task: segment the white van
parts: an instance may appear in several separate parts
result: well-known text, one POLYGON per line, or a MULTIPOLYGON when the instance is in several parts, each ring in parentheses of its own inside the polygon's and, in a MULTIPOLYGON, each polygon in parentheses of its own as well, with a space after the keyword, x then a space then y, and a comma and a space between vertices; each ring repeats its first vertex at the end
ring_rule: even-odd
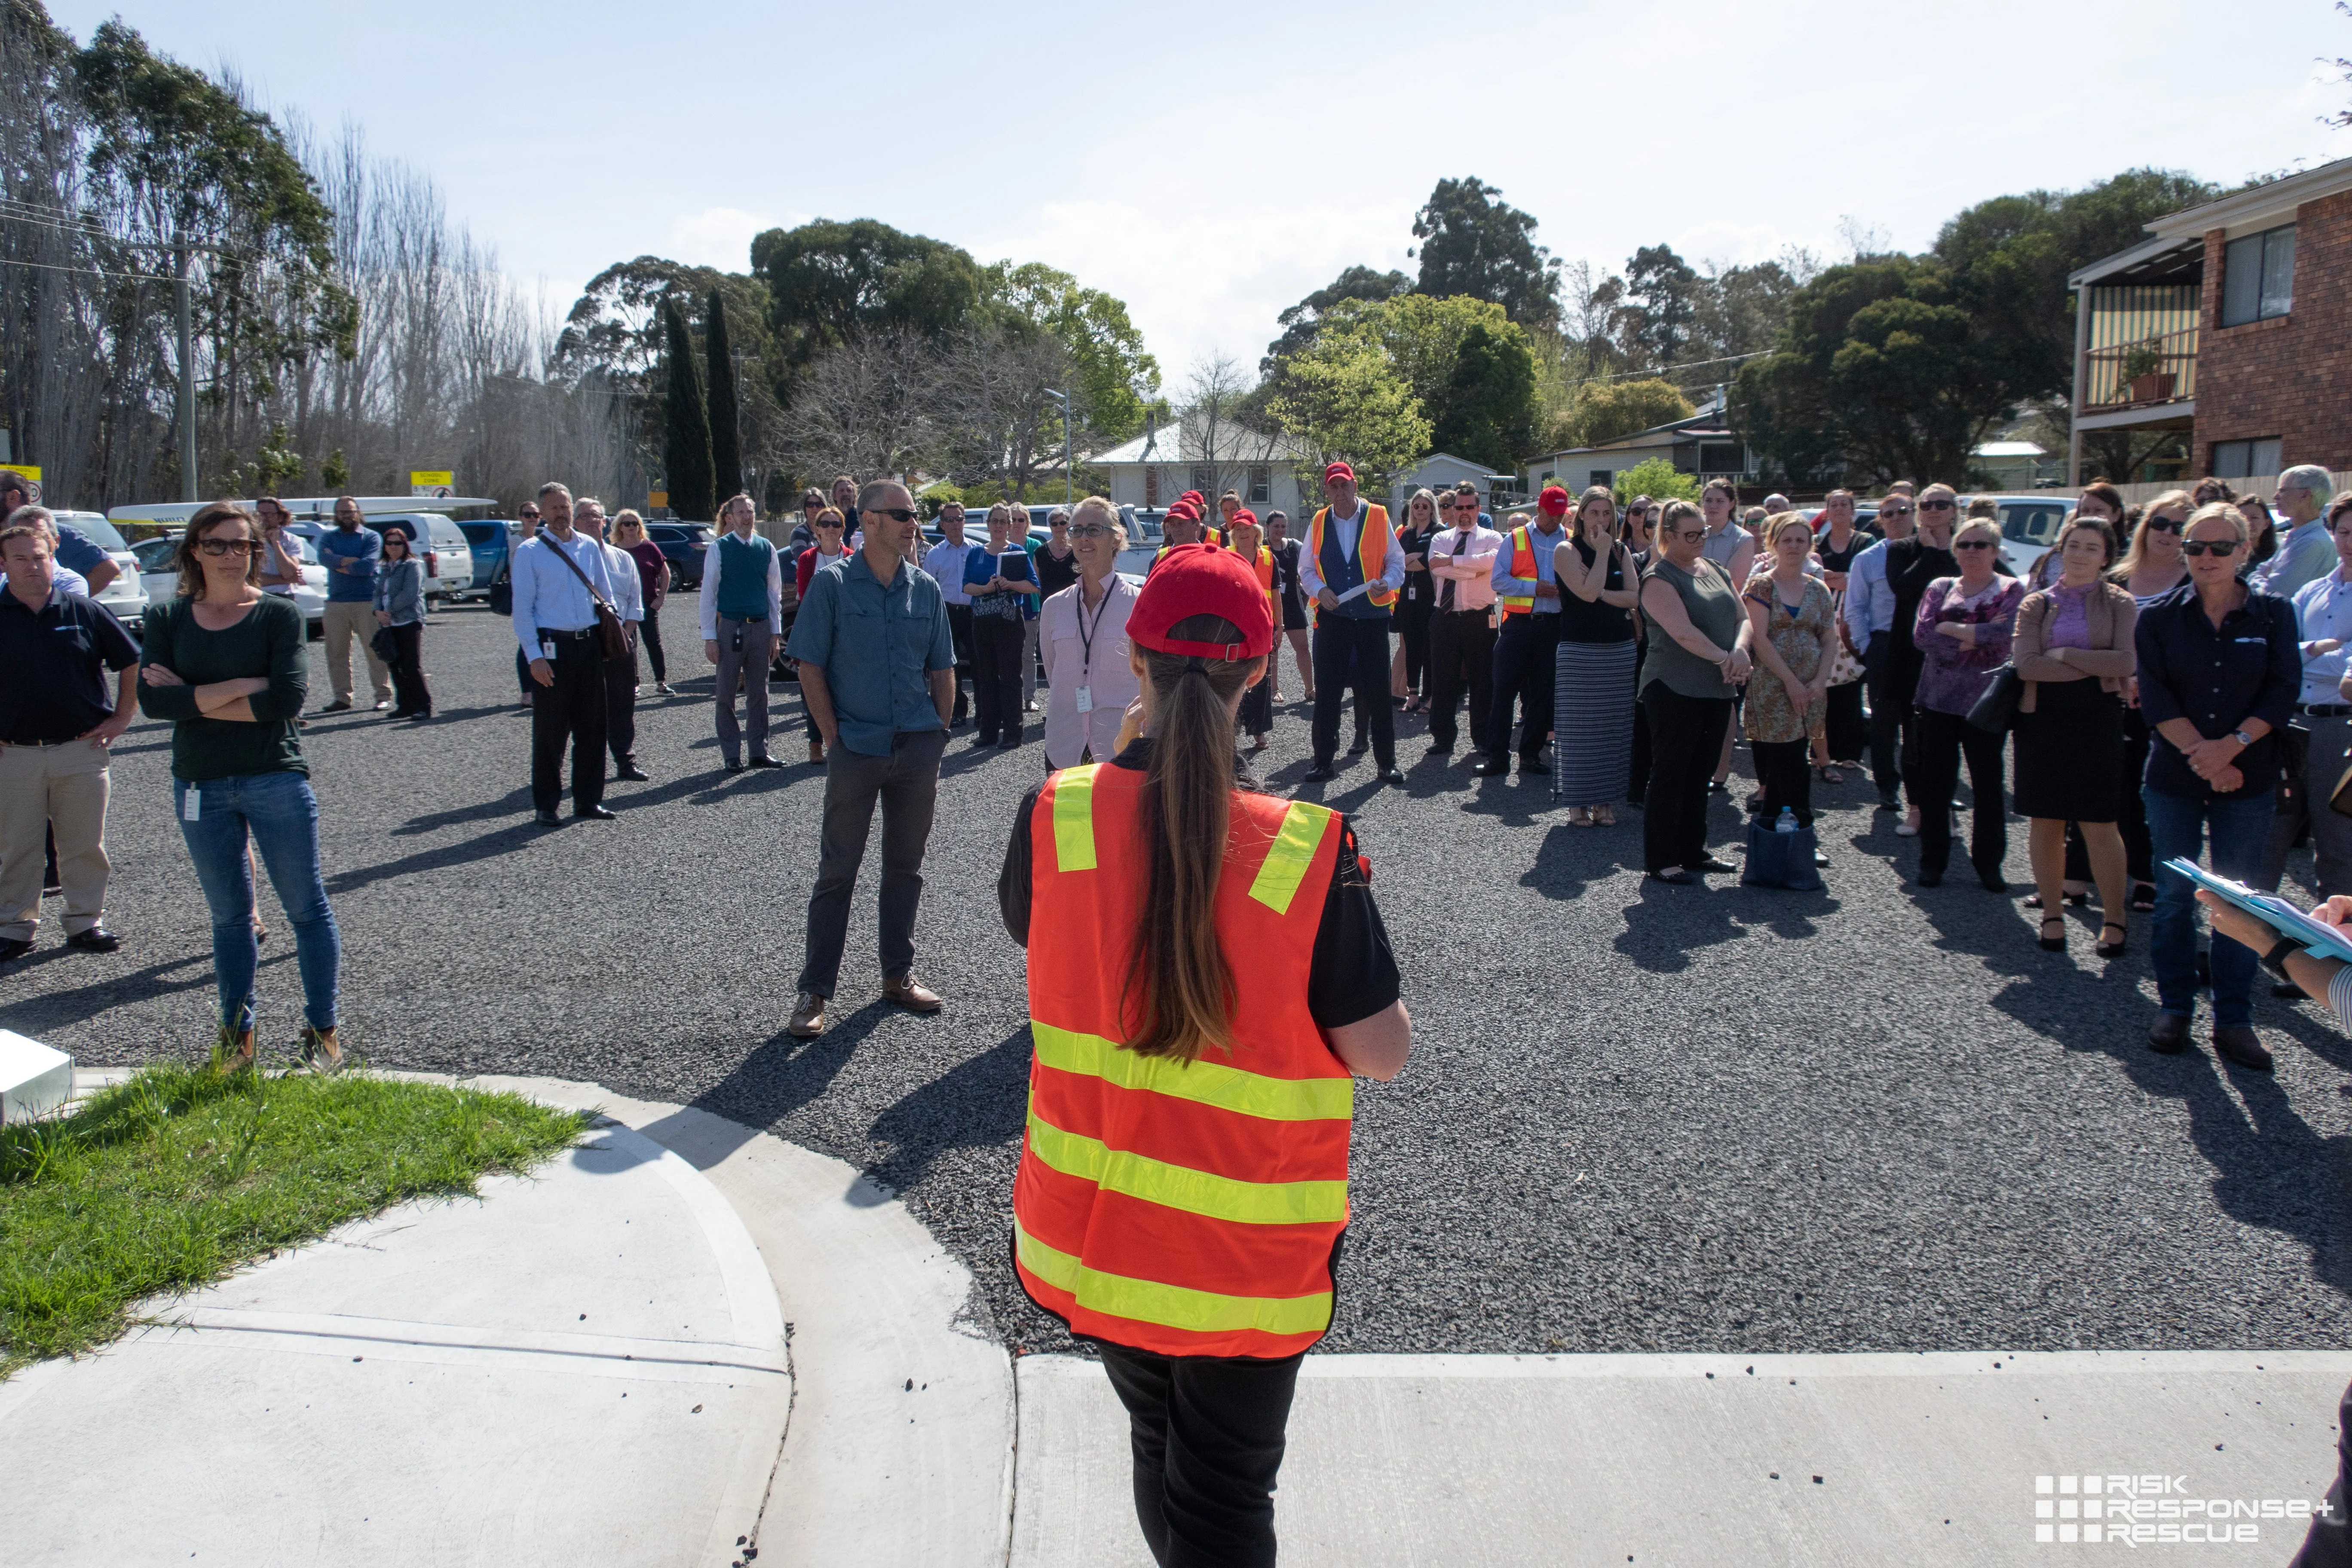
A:
POLYGON ((432 599, 464 593, 472 590, 472 546, 461 529, 448 516, 434 511, 369 513, 365 524, 381 534, 389 527, 398 527, 408 532, 419 558, 425 563, 425 595, 432 599))
MULTIPOLYGON (((411 497, 356 496, 367 525, 380 529, 383 522, 405 520, 426 529, 426 542, 418 550, 426 565, 428 599, 473 590, 471 549, 461 530, 446 513, 415 510, 411 497)), ((184 525, 205 502, 150 502, 117 506, 107 514, 116 521, 184 525)), ((279 497, 298 530, 314 539, 331 524, 336 496, 289 496, 279 497)), ((453 508, 489 507, 498 504, 489 497, 436 497, 436 504, 453 508)), ((238 502, 251 510, 251 500, 238 502)))

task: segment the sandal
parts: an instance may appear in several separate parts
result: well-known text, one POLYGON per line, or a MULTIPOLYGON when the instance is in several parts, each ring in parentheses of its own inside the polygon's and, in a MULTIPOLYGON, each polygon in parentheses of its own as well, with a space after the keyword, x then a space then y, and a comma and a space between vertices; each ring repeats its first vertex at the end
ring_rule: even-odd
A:
MULTIPOLYGON (((2087 906, 2088 892, 2066 892, 2062 889, 2062 900, 2067 907, 2080 908, 2087 906)), ((2032 910, 2043 909, 2044 905, 2040 894, 2036 892, 2028 896, 2022 902, 2022 907, 2032 910)))
POLYGON ((1598 826, 1612 826, 1617 825, 1612 807, 1606 805, 1600 805, 1590 808, 1591 825, 1598 826))
POLYGON ((1591 808, 1583 806, 1573 806, 1569 808, 1567 820, 1569 826, 1593 826, 1591 808))
POLYGON ((2067 944, 2064 933, 2065 921, 2063 915, 2046 915, 2041 921, 2042 933, 2037 940, 2042 950, 2052 952, 2065 952, 2067 944), (2053 926, 2057 927, 2059 933, 2054 939, 2048 933, 2053 926))
POLYGON ((1825 783, 1831 784, 1841 784, 1845 781, 1843 773, 1832 763, 1815 764, 1814 770, 1816 776, 1825 783))
POLYGON ((2095 948, 2095 954, 2102 958, 2110 959, 2121 956, 2126 952, 2127 945, 2127 928, 2122 923, 2110 921, 2103 924, 2101 934, 2102 939, 2095 948), (2105 941, 2105 931, 2112 930, 2119 933, 2118 939, 2111 944, 2105 941))
POLYGON ((2137 912, 2151 912, 2156 907, 2157 888, 2151 882, 2136 882, 2132 889, 2129 900, 2129 910, 2137 912))

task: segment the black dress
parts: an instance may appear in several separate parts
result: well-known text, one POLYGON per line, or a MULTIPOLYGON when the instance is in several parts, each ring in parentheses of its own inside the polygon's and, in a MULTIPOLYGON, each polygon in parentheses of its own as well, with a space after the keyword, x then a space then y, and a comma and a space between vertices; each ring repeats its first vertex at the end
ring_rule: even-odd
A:
MULTIPOLYGON (((1406 572, 1395 615, 1404 650, 1406 691, 1415 696, 1425 696, 1431 616, 1434 607, 1434 577, 1430 572, 1406 572)), ((1409 524, 1399 531, 1399 547, 1406 556, 1420 556, 1425 563, 1430 542, 1440 530, 1435 522, 1424 529, 1415 529, 1409 524)))
POLYGON ((2071 822, 2110 823, 2118 821, 2125 773, 2124 707, 2120 698, 2105 690, 2099 679, 2088 678, 2067 681, 2035 682, 2035 711, 2017 714, 2013 806, 2019 816, 2071 822))

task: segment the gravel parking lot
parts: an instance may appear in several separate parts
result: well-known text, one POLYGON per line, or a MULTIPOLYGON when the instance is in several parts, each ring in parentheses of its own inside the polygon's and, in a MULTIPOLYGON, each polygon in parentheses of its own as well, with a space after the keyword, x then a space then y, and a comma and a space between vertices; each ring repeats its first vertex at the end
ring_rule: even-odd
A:
MULTIPOLYGON (((1360 758, 1321 797, 1355 814, 1416 1020, 1416 1057, 1400 1081, 1360 1088, 1354 1204, 1332 1349, 1432 1352, 2338 1347, 2350 1341, 2352 1047, 2315 1007, 2258 1004, 2276 1076, 2148 1053, 2145 916, 2125 960, 2095 959, 2095 913, 2074 912, 2067 957, 2039 952, 2028 914, 1961 876, 1933 890, 1903 880, 1916 853, 1860 779, 1826 792, 1827 890, 1809 895, 1643 882, 1636 810, 1613 830, 1569 827, 1539 786, 1420 761, 1423 731, 1400 721, 1409 791, 1378 789, 1360 758)), ((893 1188, 982 1280, 970 1311, 978 1329, 1034 1350, 1066 1342, 1013 1286, 1004 1247, 1027 1066, 1023 957, 999 923, 992 889, 1015 801, 1044 766, 1039 744, 1007 754, 951 742, 929 862, 918 973, 950 1001, 928 1020, 878 1004, 870 860, 830 1033, 807 1044, 785 1037, 817 839, 818 771, 721 773, 698 648, 674 664, 682 694, 642 704, 639 752, 654 781, 610 789, 617 823, 534 826, 507 624, 470 605, 436 615, 424 644, 442 720, 417 727, 360 714, 314 717, 305 741, 322 806, 329 887, 344 935, 346 1028, 367 1058, 393 1068, 554 1074, 699 1106, 847 1160, 893 1188)), ((37 952, 0 973, 0 1024, 104 1065, 200 1052, 210 1035, 209 927, 169 811, 167 733, 142 722, 116 749, 110 922, 127 940, 110 957, 63 950, 52 902, 37 952)), ((264 1043, 292 1041, 299 996, 282 914, 266 904, 264 1043)), ((1283 708, 1265 776, 1286 788, 1306 770, 1306 710, 1283 708)), ((779 686, 780 758, 804 756, 795 690, 779 686)), ((2009 875, 2025 877, 2022 822, 2014 823, 2009 875)), ((689 610, 670 612, 670 644, 689 645, 689 610)))

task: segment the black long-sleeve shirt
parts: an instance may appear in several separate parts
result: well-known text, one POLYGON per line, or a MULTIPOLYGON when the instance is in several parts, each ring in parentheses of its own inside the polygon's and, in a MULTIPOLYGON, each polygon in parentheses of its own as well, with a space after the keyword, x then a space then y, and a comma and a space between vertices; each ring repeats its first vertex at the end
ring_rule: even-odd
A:
POLYGON ((2271 792, 2279 777, 2275 733, 2292 716, 2303 677, 2296 617, 2291 601, 2248 590, 2244 603, 2215 626, 2194 591, 2179 594, 2140 613, 2136 631, 2141 713, 2150 731, 2176 718, 2188 718, 2207 740, 2226 736, 2256 718, 2272 727, 2234 760, 2244 784, 2235 792, 2217 792, 2192 772, 2183 752, 2159 735, 2152 744, 2146 783, 2161 794, 2200 800, 2249 798, 2271 792))

